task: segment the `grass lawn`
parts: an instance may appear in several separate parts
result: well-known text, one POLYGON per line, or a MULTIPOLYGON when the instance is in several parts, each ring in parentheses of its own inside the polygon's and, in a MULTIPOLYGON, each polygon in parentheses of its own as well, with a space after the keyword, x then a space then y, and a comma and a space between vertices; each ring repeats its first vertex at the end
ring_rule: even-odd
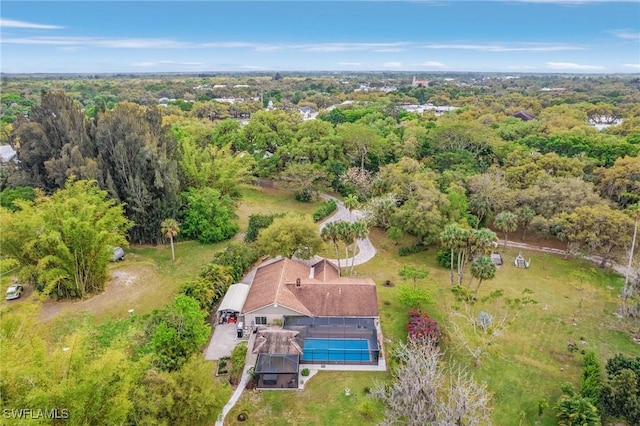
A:
POLYGON ((245 391, 240 400, 225 419, 225 425, 243 424, 237 421, 238 415, 243 412, 248 414, 248 420, 245 424, 296 425, 325 425, 330 426, 339 425, 343 426, 369 424, 378 424, 382 419, 382 407, 368 395, 365 388, 372 388, 376 381, 384 381, 387 375, 383 372, 343 372, 321 371, 309 380, 303 391, 245 391), (350 396, 345 395, 345 388, 350 389, 350 396), (363 416, 360 411, 365 411, 368 415, 363 416), (364 405, 369 405, 368 411, 364 405))
MULTIPOLYGON (((121 318, 128 315, 128 309, 134 309, 135 314, 144 314, 160 308, 174 299, 183 283, 196 277, 201 268, 211 260, 214 253, 222 249, 227 242, 210 245, 206 245, 193 241, 175 243, 176 262, 171 261, 171 250, 169 245, 153 246, 132 246, 126 250, 126 261, 113 263, 109 267, 112 278, 106 285, 104 292, 81 301, 58 301, 48 300, 43 302, 40 312, 40 319, 45 322, 58 317, 85 312, 92 315, 98 323, 107 318, 121 318)), ((35 293, 29 298, 35 298, 35 293)))

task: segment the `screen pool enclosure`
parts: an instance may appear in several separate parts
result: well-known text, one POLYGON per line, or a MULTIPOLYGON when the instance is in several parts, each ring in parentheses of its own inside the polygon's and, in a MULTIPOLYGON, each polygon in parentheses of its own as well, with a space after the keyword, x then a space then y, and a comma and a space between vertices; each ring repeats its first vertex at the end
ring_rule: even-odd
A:
POLYGON ((378 364, 379 348, 377 337, 377 331, 374 318, 332 317, 318 317, 314 318, 293 316, 286 316, 284 320, 283 328, 298 331, 297 342, 303 350, 300 360, 300 364, 378 364))

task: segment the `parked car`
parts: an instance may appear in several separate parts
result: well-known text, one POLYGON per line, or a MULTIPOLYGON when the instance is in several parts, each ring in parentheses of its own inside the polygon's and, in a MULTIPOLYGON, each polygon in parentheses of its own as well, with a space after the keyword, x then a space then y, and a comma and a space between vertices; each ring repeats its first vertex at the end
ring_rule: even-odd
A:
POLYGON ((124 248, 118 247, 114 248, 114 249, 111 261, 115 262, 118 261, 124 261, 125 259, 125 253, 123 249, 124 248))
POLYGON ((9 286, 6 292, 6 295, 5 300, 11 300, 15 299, 20 298, 21 295, 23 291, 23 286, 19 284, 14 284, 10 286, 9 286))

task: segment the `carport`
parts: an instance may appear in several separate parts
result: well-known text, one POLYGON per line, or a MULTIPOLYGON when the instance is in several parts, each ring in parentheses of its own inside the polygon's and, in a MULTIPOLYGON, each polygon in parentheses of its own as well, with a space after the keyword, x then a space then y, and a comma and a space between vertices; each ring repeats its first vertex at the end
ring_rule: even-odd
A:
POLYGON ((216 315, 217 323, 220 324, 228 322, 236 322, 240 321, 239 316, 248 294, 250 285, 238 283, 230 286, 220 304, 217 310, 216 315))

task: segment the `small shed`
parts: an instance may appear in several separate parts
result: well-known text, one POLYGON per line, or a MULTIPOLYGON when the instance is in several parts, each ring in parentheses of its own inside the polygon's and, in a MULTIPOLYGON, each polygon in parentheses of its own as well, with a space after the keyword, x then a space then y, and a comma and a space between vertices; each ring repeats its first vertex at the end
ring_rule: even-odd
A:
POLYGON ((503 265, 503 259, 500 253, 496 252, 493 252, 491 255, 491 259, 496 266, 500 266, 503 265))
POLYGON ((249 290, 250 285, 242 283, 238 283, 230 286, 220 304, 217 310, 216 314, 219 321, 223 318, 233 316, 238 317, 245 303, 249 290))
POLYGON ((515 266, 521 268, 528 268, 530 264, 530 261, 528 261, 523 257, 521 253, 520 252, 516 258, 515 257, 514 264, 515 266))

